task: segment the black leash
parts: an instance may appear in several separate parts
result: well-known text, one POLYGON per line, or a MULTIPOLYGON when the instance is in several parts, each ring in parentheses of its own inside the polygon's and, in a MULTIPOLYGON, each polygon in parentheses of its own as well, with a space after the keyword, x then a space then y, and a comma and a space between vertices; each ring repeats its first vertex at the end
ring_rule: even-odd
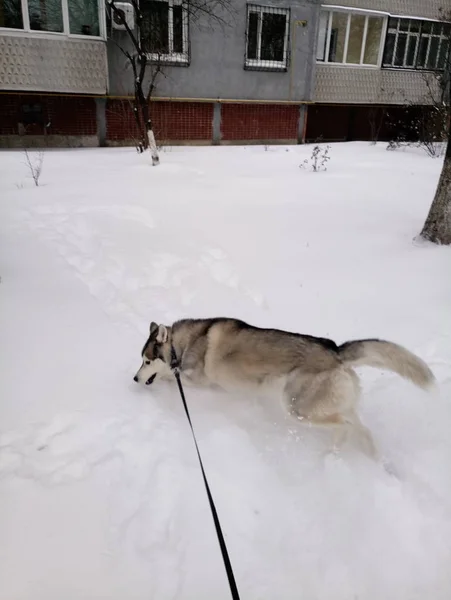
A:
POLYGON ((240 598, 229 556, 216 509, 209 486, 195 435, 181 381, 180 377, 179 364, 174 347, 171 345, 171 368, 174 374, 183 403, 185 411, 191 430, 204 482, 214 522, 224 564, 228 580, 231 593, 233 600, 240 600, 240 598))

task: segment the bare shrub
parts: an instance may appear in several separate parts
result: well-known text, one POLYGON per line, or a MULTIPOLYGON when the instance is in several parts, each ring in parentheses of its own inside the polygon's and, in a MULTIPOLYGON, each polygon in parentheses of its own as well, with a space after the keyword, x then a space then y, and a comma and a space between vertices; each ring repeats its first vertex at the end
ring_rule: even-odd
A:
POLYGON ((36 186, 39 186, 39 181, 42 171, 43 164, 44 158, 44 151, 40 150, 38 153, 36 158, 32 159, 29 154, 27 149, 24 147, 24 152, 26 159, 26 163, 36 186))

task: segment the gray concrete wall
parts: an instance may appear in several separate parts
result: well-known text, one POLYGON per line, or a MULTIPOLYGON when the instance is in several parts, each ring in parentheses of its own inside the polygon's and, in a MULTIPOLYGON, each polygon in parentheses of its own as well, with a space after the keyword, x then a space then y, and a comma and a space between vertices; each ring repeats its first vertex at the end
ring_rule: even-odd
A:
POLYGON ((105 94, 107 90, 107 67, 106 44, 101 40, 78 39, 61 36, 16 33, 1 31, 0 36, 0 89, 5 90, 96 94, 105 94))
MULTIPOLYGON (((280 7, 289 7, 291 11, 290 37, 289 42, 291 53, 287 72, 252 71, 244 69, 246 21, 246 0, 234 0, 235 14, 231 17, 224 15, 231 25, 223 28, 215 27, 205 18, 196 23, 190 23, 190 35, 191 61, 188 67, 164 66, 164 76, 159 75, 154 95, 159 97, 228 99, 249 100, 309 100, 312 92, 315 41, 319 11, 319 1, 312 0, 259 0, 256 4, 280 7), (298 20, 307 21, 305 27, 293 24, 298 20)), ((133 93, 133 78, 126 59, 111 39, 108 44, 110 87, 110 95, 128 95, 133 93)), ((126 33, 114 32, 114 40, 129 50, 126 33)))

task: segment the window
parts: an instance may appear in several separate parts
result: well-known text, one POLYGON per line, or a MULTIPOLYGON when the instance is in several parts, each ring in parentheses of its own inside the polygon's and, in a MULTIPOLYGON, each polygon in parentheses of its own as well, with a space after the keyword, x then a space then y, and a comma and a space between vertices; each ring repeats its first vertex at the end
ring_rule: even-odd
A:
POLYGON ((97 7, 97 3, 90 0, 68 0, 69 20, 70 34, 100 36, 99 15, 97 7))
POLYGON ((32 30, 56 32, 63 32, 63 24, 61 0, 28 0, 28 7, 30 27, 32 30))
POLYGON ((435 70, 443 70, 447 59, 449 47, 449 40, 451 32, 451 25, 447 23, 424 21, 416 19, 389 18, 383 61, 383 67, 412 69, 435 70))
POLYGON ((320 18, 317 48, 317 61, 328 63, 333 63, 353 65, 378 66, 381 49, 382 36, 384 27, 384 17, 370 15, 363 13, 351 13, 343 11, 321 11, 320 18))
POLYGON ((23 24, 21 2, 20 0, 0 0, 0 27, 6 28, 23 29, 23 24))
POLYGON ((245 64, 246 68, 269 70, 286 70, 287 66, 288 51, 289 9, 265 7, 248 4, 247 9, 246 47, 245 64))
POLYGON ((141 30, 141 36, 146 53, 153 59, 168 62, 187 64, 189 60, 188 45, 188 14, 181 0, 142 0, 140 5, 143 18, 141 30))
POLYGON ((41 103, 34 103, 32 104, 22 104, 21 109, 20 121, 23 125, 44 124, 44 117, 41 103))
POLYGON ((103 0, 4 0, 0 0, 0 28, 9 28, 20 29, 26 32, 44 32, 61 33, 66 35, 101 36, 101 15, 99 11, 99 1, 103 8, 103 0))

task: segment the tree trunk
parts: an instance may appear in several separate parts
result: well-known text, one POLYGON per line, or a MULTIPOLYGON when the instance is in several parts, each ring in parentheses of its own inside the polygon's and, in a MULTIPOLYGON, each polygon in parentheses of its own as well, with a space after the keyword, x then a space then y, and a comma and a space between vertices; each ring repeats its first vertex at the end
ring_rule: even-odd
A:
POLYGON ((150 127, 147 131, 147 135, 150 153, 151 153, 152 163, 153 166, 157 166, 159 163, 159 156, 157 147, 154 134, 152 129, 150 127))
POLYGON ((152 166, 156 166, 159 165, 159 156, 154 134, 152 124, 150 117, 149 108, 149 100, 144 100, 144 104, 142 106, 143 118, 145 125, 147 146, 150 152, 152 161, 152 166))
POLYGON ((146 59, 143 55, 142 60, 140 75, 135 82, 135 101, 140 110, 140 130, 142 133, 142 144, 143 150, 149 149, 152 161, 152 166, 158 166, 160 161, 150 116, 149 105, 152 88, 149 88, 149 93, 147 99, 145 96, 142 89, 142 83, 144 76, 146 63, 146 59))
POLYGON ((445 157, 437 189, 425 223, 421 233, 421 237, 436 244, 451 245, 451 135, 449 135, 447 145, 445 157))
POLYGON ((139 143, 137 143, 137 151, 142 154, 147 147, 147 141, 144 128, 139 100, 135 93, 135 97, 133 105, 133 111, 137 127, 137 130, 139 134, 139 143))

